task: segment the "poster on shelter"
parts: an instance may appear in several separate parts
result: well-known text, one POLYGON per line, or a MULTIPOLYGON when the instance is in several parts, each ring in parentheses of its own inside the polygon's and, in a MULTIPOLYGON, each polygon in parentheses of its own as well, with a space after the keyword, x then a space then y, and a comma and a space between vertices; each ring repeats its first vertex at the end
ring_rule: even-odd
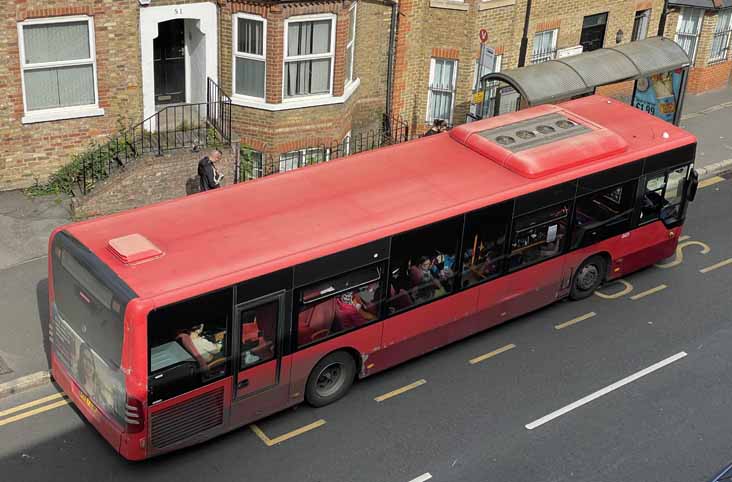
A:
POLYGON ((682 72, 681 68, 676 70, 653 75, 649 77, 645 77, 638 79, 632 104, 633 106, 650 114, 672 123, 674 122, 676 112, 681 88, 682 72))

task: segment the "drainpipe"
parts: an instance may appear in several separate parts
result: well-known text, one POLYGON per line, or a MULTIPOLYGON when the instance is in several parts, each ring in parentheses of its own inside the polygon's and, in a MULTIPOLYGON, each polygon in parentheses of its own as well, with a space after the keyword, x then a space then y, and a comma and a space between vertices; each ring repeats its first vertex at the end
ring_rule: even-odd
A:
POLYGON ((389 38, 387 66, 386 92, 385 121, 385 127, 392 115, 392 101, 393 87, 394 67, 397 29, 398 28, 399 5, 398 1, 390 1, 386 0, 384 3, 391 6, 391 18, 389 38))
POLYGON ((665 27, 666 23, 668 6, 668 0, 664 0, 663 11, 662 9, 657 35, 660 36, 664 36, 665 27))
POLYGON ((520 47, 518 62, 518 67, 523 67, 525 64, 527 52, 528 40, 528 35, 529 23, 531 12, 532 0, 527 0, 527 4, 524 22, 523 31, 520 47))

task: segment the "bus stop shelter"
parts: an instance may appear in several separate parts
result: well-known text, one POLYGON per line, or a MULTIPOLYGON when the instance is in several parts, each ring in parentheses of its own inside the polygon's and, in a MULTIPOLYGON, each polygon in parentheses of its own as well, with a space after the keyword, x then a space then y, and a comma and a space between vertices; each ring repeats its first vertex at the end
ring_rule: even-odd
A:
POLYGON ((620 45, 544 62, 502 72, 489 73, 481 78, 482 100, 481 117, 490 117, 507 111, 505 100, 508 96, 511 111, 521 108, 560 101, 594 93, 597 87, 633 80, 635 80, 631 104, 677 125, 680 120, 689 67, 691 62, 685 51, 675 41, 662 37, 653 37, 620 45), (508 85, 504 88, 498 87, 502 82, 508 85))

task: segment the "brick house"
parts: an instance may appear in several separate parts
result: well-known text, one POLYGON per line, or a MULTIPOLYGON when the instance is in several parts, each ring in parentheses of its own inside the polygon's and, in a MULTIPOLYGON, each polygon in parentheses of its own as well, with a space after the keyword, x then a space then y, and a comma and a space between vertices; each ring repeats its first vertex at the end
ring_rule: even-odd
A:
POLYGON ((669 12, 664 35, 673 39, 683 47, 692 59, 693 64, 687 86, 687 93, 698 93, 721 88, 729 84, 732 74, 732 59, 730 55, 730 36, 732 32, 732 0, 669 0, 669 12))
MULTIPOLYGON (((496 70, 504 70, 519 67, 525 26, 526 30, 523 65, 540 62, 564 55, 624 43, 656 34, 664 4, 663 0, 601 0, 585 2, 579 0, 533 1, 527 20, 527 0, 403 0, 400 8, 407 16, 400 19, 397 47, 397 66, 401 68, 395 73, 394 108, 417 129, 424 129, 436 118, 443 118, 454 124, 464 123, 470 110, 472 92, 476 81, 480 48, 479 31, 487 31, 486 45, 491 49, 493 65, 483 65, 483 74, 496 70)), ((611 95, 629 94, 633 85, 627 84, 603 88, 600 93, 611 95)))
MULTIPOLYGON (((0 27, 0 52, 8 65, 0 74, 0 142, 0 190, 23 187, 44 179, 95 140, 104 139, 170 105, 206 103, 209 78, 232 98, 231 131, 255 158, 262 155, 275 162, 259 174, 296 168, 309 147, 332 145, 381 127, 385 111, 407 120, 411 132, 423 132, 436 117, 459 125, 469 116, 476 79, 493 69, 506 69, 656 35, 661 22, 664 0, 398 0, 325 0, 303 1, 243 0, 24 0, 12 3, 0 27), (490 57, 479 73, 480 31, 486 31, 490 57), (394 44, 389 40, 394 26, 394 44)), ((729 77, 732 63, 728 58, 731 0, 670 0, 664 33, 696 52, 689 90, 694 93, 723 86, 729 77)), ((632 86, 628 83, 603 88, 600 93, 627 97, 632 86)), ((313 154, 320 160, 329 154, 323 149, 313 154)))
POLYGON ((0 51, 8 65, 0 75, 0 96, 5 99, 0 110, 0 141, 4 147, 0 162, 0 190, 23 187, 44 179, 96 139, 104 139, 170 105, 206 103, 208 79, 212 79, 232 98, 231 128, 242 144, 278 157, 286 170, 291 155, 308 146, 340 142, 354 131, 379 128, 384 113, 388 34, 390 11, 383 4, 345 0, 319 0, 314 2, 149 0, 27 0, 14 2, 0 29, 0 51))

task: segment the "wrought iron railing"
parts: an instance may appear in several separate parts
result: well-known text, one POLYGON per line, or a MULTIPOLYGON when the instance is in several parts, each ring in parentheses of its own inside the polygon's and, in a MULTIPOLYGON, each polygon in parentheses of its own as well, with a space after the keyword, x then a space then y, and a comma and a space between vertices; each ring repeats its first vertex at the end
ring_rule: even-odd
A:
POLYGON ((556 58, 557 48, 550 48, 552 49, 540 50, 533 52, 530 60, 531 64, 536 64, 545 62, 556 58))
POLYGON ((257 151, 244 147, 241 152, 239 170, 235 177, 235 182, 241 182, 280 172, 284 172, 310 165, 328 161, 353 154, 407 141, 420 136, 411 133, 408 124, 399 117, 390 117, 383 115, 381 128, 352 134, 341 141, 324 144, 314 145, 283 153, 276 153, 257 151))
POLYGON ((207 102, 167 106, 136 125, 132 126, 102 145, 93 148, 77 157, 74 162, 80 162, 80 170, 76 181, 80 192, 85 194, 99 181, 108 177, 117 170, 123 169, 130 161, 147 154, 161 155, 172 150, 189 147, 195 149, 212 145, 225 145, 231 143, 231 100, 213 80, 208 78, 207 102))

